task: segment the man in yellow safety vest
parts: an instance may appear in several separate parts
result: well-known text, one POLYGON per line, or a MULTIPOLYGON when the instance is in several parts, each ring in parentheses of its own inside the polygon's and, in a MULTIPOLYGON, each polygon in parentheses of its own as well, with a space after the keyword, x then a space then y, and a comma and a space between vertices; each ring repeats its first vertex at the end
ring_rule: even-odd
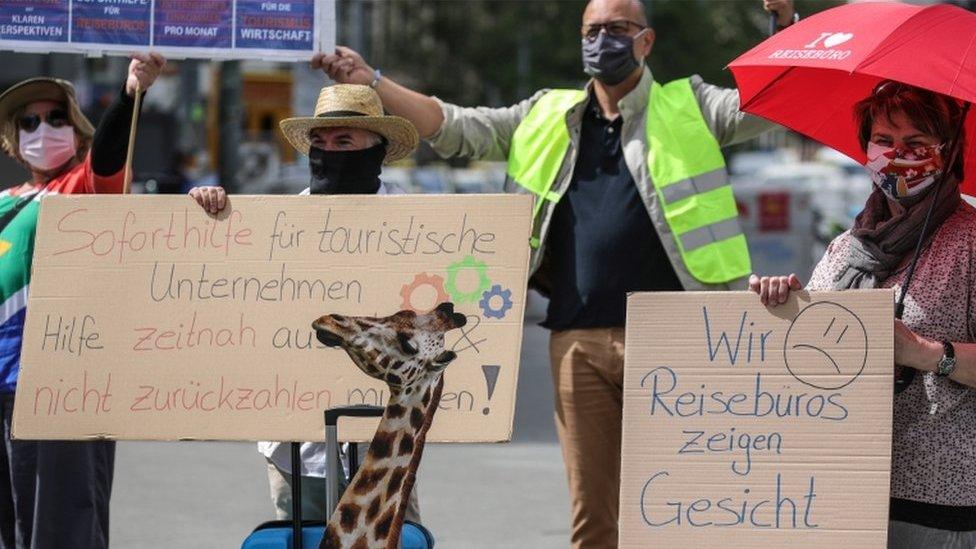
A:
MULTIPOLYGON (((591 0, 584 10, 581 41, 584 70, 593 78, 584 90, 544 90, 510 108, 461 108, 408 89, 381 75, 352 50, 341 47, 332 55, 317 54, 311 61, 338 82, 370 85, 377 90, 388 112, 409 119, 440 155, 508 161, 508 187, 536 195, 531 261, 532 285, 551 297, 544 326, 551 330, 550 353, 556 393, 556 422, 570 485, 573 547, 616 547, 621 433, 625 302, 628 291, 704 290, 737 288, 752 269, 720 147, 748 139, 772 127, 768 122, 740 113, 738 91, 707 85, 697 75, 660 86, 643 63, 651 51, 655 38, 640 0, 591 0)), ((794 22, 793 0, 764 0, 765 9, 776 12, 780 27, 794 22)))

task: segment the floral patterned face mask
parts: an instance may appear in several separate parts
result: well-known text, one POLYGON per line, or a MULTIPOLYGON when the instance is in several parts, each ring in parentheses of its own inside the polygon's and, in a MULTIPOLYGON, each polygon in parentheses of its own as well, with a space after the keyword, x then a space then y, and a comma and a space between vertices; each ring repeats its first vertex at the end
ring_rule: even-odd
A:
POLYGON ((874 184, 891 199, 897 200, 919 195, 935 182, 944 169, 944 161, 942 156, 943 144, 914 148, 898 148, 886 147, 868 142, 866 167, 874 184))

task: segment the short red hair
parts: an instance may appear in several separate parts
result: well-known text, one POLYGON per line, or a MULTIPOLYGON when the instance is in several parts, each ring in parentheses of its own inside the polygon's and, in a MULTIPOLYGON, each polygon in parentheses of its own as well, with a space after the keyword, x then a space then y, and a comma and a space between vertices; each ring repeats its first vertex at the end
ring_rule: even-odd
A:
MULTIPOLYGON (((870 139, 874 120, 882 116, 889 121, 897 113, 903 113, 919 131, 935 137, 942 143, 949 144, 959 130, 960 147, 965 145, 965 131, 958 126, 963 123, 961 102, 948 96, 892 80, 885 80, 878 84, 870 95, 856 104, 854 108, 854 114, 858 128, 858 137, 862 150, 866 150, 870 139)), ((963 174, 963 154, 960 153, 955 164, 952 168, 954 174, 962 180, 963 174)), ((947 155, 951 152, 947 149, 943 153, 947 155)))

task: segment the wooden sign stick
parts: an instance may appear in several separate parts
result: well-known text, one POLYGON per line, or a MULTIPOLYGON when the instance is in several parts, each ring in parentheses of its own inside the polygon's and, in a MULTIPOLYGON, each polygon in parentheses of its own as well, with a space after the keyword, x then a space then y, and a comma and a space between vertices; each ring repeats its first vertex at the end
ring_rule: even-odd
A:
POLYGON ((133 175, 133 159, 136 133, 141 105, 142 95, 141 84, 137 83, 134 101, 135 101, 130 128, 125 166, 124 184, 122 194, 129 194, 133 175))

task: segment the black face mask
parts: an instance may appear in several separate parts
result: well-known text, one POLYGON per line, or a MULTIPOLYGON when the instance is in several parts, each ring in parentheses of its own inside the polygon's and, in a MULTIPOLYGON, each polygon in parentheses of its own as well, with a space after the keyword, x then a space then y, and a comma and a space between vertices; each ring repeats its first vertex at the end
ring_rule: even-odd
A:
POLYGON ((347 151, 328 151, 312 146, 309 151, 309 162, 311 174, 310 194, 375 194, 380 188, 380 174, 387 147, 385 142, 366 149, 347 151))
POLYGON ((591 42, 583 40, 582 45, 582 58, 585 73, 610 86, 616 85, 624 80, 641 65, 633 54, 634 37, 610 35, 606 32, 600 32, 595 40, 591 42))

